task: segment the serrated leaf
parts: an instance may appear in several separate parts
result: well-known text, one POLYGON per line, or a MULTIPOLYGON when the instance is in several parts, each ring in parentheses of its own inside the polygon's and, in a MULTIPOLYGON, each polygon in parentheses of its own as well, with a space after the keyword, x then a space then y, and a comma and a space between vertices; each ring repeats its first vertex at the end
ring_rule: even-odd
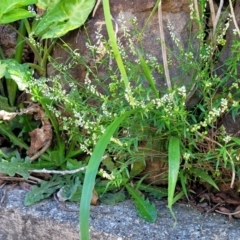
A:
POLYGON ((150 194, 156 198, 160 199, 167 196, 168 195, 168 191, 167 189, 154 186, 153 186, 148 185, 140 184, 138 188, 139 190, 144 191, 150 194))
POLYGON ((57 189, 61 188, 62 187, 64 182, 63 182, 61 178, 57 176, 53 176, 49 181, 41 181, 41 185, 39 187, 37 186, 33 186, 31 191, 27 193, 25 197, 24 204, 26 206, 28 206, 39 201, 48 197, 58 190, 57 189))
MULTIPOLYGON (((0 173, 8 174, 10 176, 15 176, 13 175, 17 174, 21 175, 24 179, 28 179, 29 175, 30 175, 28 171, 32 169, 32 167, 30 163, 20 162, 19 161, 15 162, 14 161, 12 162, 11 162, 4 161, 0 162, 0 173)), ((12 160, 14 160, 13 158, 12 160)))
POLYGON ((218 187, 212 178, 205 172, 199 169, 191 169, 190 172, 191 172, 196 176, 207 182, 218 190, 220 189, 218 187))
POLYGON ((61 201, 68 201, 66 200, 73 201, 79 201, 81 197, 82 189, 82 185, 79 179, 80 178, 76 178, 74 183, 68 184, 64 186, 59 190, 57 195, 60 200, 61 198, 61 201))
POLYGON ((155 222, 157 218, 157 210, 154 204, 149 202, 149 200, 144 198, 144 196, 140 196, 138 192, 128 184, 125 184, 126 188, 133 199, 134 202, 138 213, 140 217, 149 222, 155 222))
POLYGON ((115 205, 120 202, 125 201, 126 197, 126 196, 123 191, 119 191, 119 192, 112 193, 108 193, 102 194, 104 195, 100 197, 101 204, 102 203, 109 205, 115 205))

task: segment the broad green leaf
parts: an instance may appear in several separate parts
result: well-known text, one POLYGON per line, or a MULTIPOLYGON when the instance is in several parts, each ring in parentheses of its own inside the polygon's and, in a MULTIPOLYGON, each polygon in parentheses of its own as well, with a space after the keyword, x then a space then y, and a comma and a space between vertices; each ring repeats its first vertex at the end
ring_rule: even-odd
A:
POLYGON ((25 206, 28 206, 39 201, 48 197, 55 192, 56 192, 56 190, 61 188, 63 186, 64 182, 60 177, 55 175, 48 181, 41 181, 41 185, 39 187, 37 186, 33 186, 31 191, 26 194, 24 202, 25 206))
POLYGON ((1 16, 5 13, 12 11, 12 10, 27 6, 33 4, 34 4, 38 1, 36 0, 2 0, 0 6, 0 18, 1 20, 1 16))
POLYGON ((113 135, 116 130, 120 125, 123 121, 125 118, 138 111, 136 110, 131 110, 122 115, 114 120, 107 128, 103 134, 98 141, 94 149, 87 168, 85 175, 83 187, 82 193, 83 192, 80 203, 80 229, 81 239, 88 240, 89 240, 89 227, 90 207, 90 203, 94 186, 96 175, 102 158, 106 149, 106 148, 110 141, 110 139, 113 135))
POLYGON ((51 6, 51 10, 47 9, 45 13, 42 18, 33 30, 33 34, 34 34, 43 39, 52 38, 56 38, 60 37, 64 35, 68 32, 79 27, 84 24, 86 20, 93 8, 95 4, 96 0, 70 0, 66 1, 61 1, 57 2, 55 6, 51 6))
POLYGON ((179 137, 171 136, 169 140, 168 153, 168 163, 169 167, 168 174, 168 207, 174 218, 175 218, 175 216, 172 210, 172 206, 174 202, 174 197, 175 189, 178 177, 180 165, 180 141, 179 137))
POLYGON ((2 15, 2 17, 0 19, 0 24, 12 23, 13 22, 23 19, 33 17, 35 16, 35 14, 27 10, 20 8, 16 9, 14 9, 2 15))
POLYGON ((0 60, 0 79, 4 77, 7 65, 8 64, 2 63, 0 60))
POLYGON ((45 10, 48 9, 49 12, 55 5, 61 1, 62 0, 38 0, 36 4, 38 8, 45 10))
POLYGON ((19 90, 23 91, 24 90, 26 89, 28 81, 30 80, 32 75, 32 71, 29 68, 28 64, 19 64, 16 60, 12 59, 8 59, 10 60, 3 60, 2 63, 3 61, 7 65, 5 73, 5 77, 8 79, 12 79, 18 86, 19 90))
POLYGON ((157 210, 154 204, 150 203, 149 200, 144 198, 144 196, 141 196, 138 191, 137 191, 128 184, 125 184, 126 188, 133 199, 134 202, 138 213, 140 217, 149 222, 155 222, 157 218, 157 210))
POLYGON ((196 176, 207 182, 218 190, 220 189, 218 187, 212 178, 205 172, 199 169, 190 169, 190 173, 191 172, 196 176))

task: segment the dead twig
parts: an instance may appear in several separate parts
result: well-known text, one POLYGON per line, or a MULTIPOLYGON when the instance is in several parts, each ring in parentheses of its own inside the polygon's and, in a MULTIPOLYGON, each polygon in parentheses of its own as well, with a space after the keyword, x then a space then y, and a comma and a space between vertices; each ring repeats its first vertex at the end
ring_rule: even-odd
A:
POLYGON ((169 70, 167 60, 167 56, 166 45, 164 32, 163 27, 162 9, 162 2, 161 0, 158 6, 158 17, 160 33, 161 45, 163 61, 165 75, 166 81, 168 88, 168 89, 172 89, 171 84, 169 70))
POLYGON ((229 0, 229 4, 231 13, 233 19, 234 25, 236 29, 239 36, 240 38, 240 32, 237 22, 233 7, 232 2, 232 0, 229 0))

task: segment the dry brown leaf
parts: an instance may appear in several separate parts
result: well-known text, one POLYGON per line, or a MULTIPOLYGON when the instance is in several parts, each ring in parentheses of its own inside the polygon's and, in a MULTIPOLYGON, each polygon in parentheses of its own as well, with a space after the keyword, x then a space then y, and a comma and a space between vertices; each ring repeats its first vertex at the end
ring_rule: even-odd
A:
POLYGON ((227 197, 228 196, 224 193, 221 192, 214 194, 218 197, 222 198, 224 201, 227 197))
POLYGON ((220 197, 216 196, 213 194, 211 194, 211 201, 214 203, 225 203, 225 201, 220 197))
POLYGON ((240 203, 240 201, 230 198, 228 198, 224 201, 228 204, 235 205, 239 205, 240 203))
POLYGON ((21 189, 28 191, 31 191, 32 189, 32 185, 26 182, 19 182, 19 187, 20 185, 21 189))
POLYGON ((31 145, 28 152, 28 155, 31 156, 36 153, 36 152, 42 148, 50 141, 51 141, 52 137, 52 130, 51 125, 44 125, 40 128, 38 128, 29 133, 29 134, 31 138, 31 145))
POLYGON ((225 183, 220 183, 222 184, 218 184, 219 190, 222 192, 227 192, 232 190, 230 187, 230 185, 225 183))
POLYGON ((2 110, 0 110, 0 119, 8 121, 12 120, 17 114, 18 116, 18 113, 9 112, 2 110))
POLYGON ((94 206, 98 205, 98 194, 94 188, 91 200, 91 205, 95 205, 94 206))
POLYGON ((218 210, 224 213, 231 213, 230 210, 224 207, 218 207, 218 210))
POLYGON ((233 215, 235 218, 240 218, 240 206, 238 206, 234 211, 233 213, 237 213, 233 215))

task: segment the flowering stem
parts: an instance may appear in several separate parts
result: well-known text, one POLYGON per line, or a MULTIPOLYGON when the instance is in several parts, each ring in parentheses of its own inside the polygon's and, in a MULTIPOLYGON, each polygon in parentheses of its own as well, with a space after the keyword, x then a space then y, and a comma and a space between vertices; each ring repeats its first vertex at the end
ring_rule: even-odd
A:
POLYGON ((121 76, 124 82, 126 90, 128 94, 130 103, 133 108, 135 107, 134 99, 130 90, 130 86, 127 74, 121 57, 118 47, 116 39, 113 28, 112 21, 112 17, 110 11, 109 0, 103 0, 103 4, 104 14, 107 30, 109 38, 110 44, 112 48, 114 55, 116 61, 121 74, 121 76))

